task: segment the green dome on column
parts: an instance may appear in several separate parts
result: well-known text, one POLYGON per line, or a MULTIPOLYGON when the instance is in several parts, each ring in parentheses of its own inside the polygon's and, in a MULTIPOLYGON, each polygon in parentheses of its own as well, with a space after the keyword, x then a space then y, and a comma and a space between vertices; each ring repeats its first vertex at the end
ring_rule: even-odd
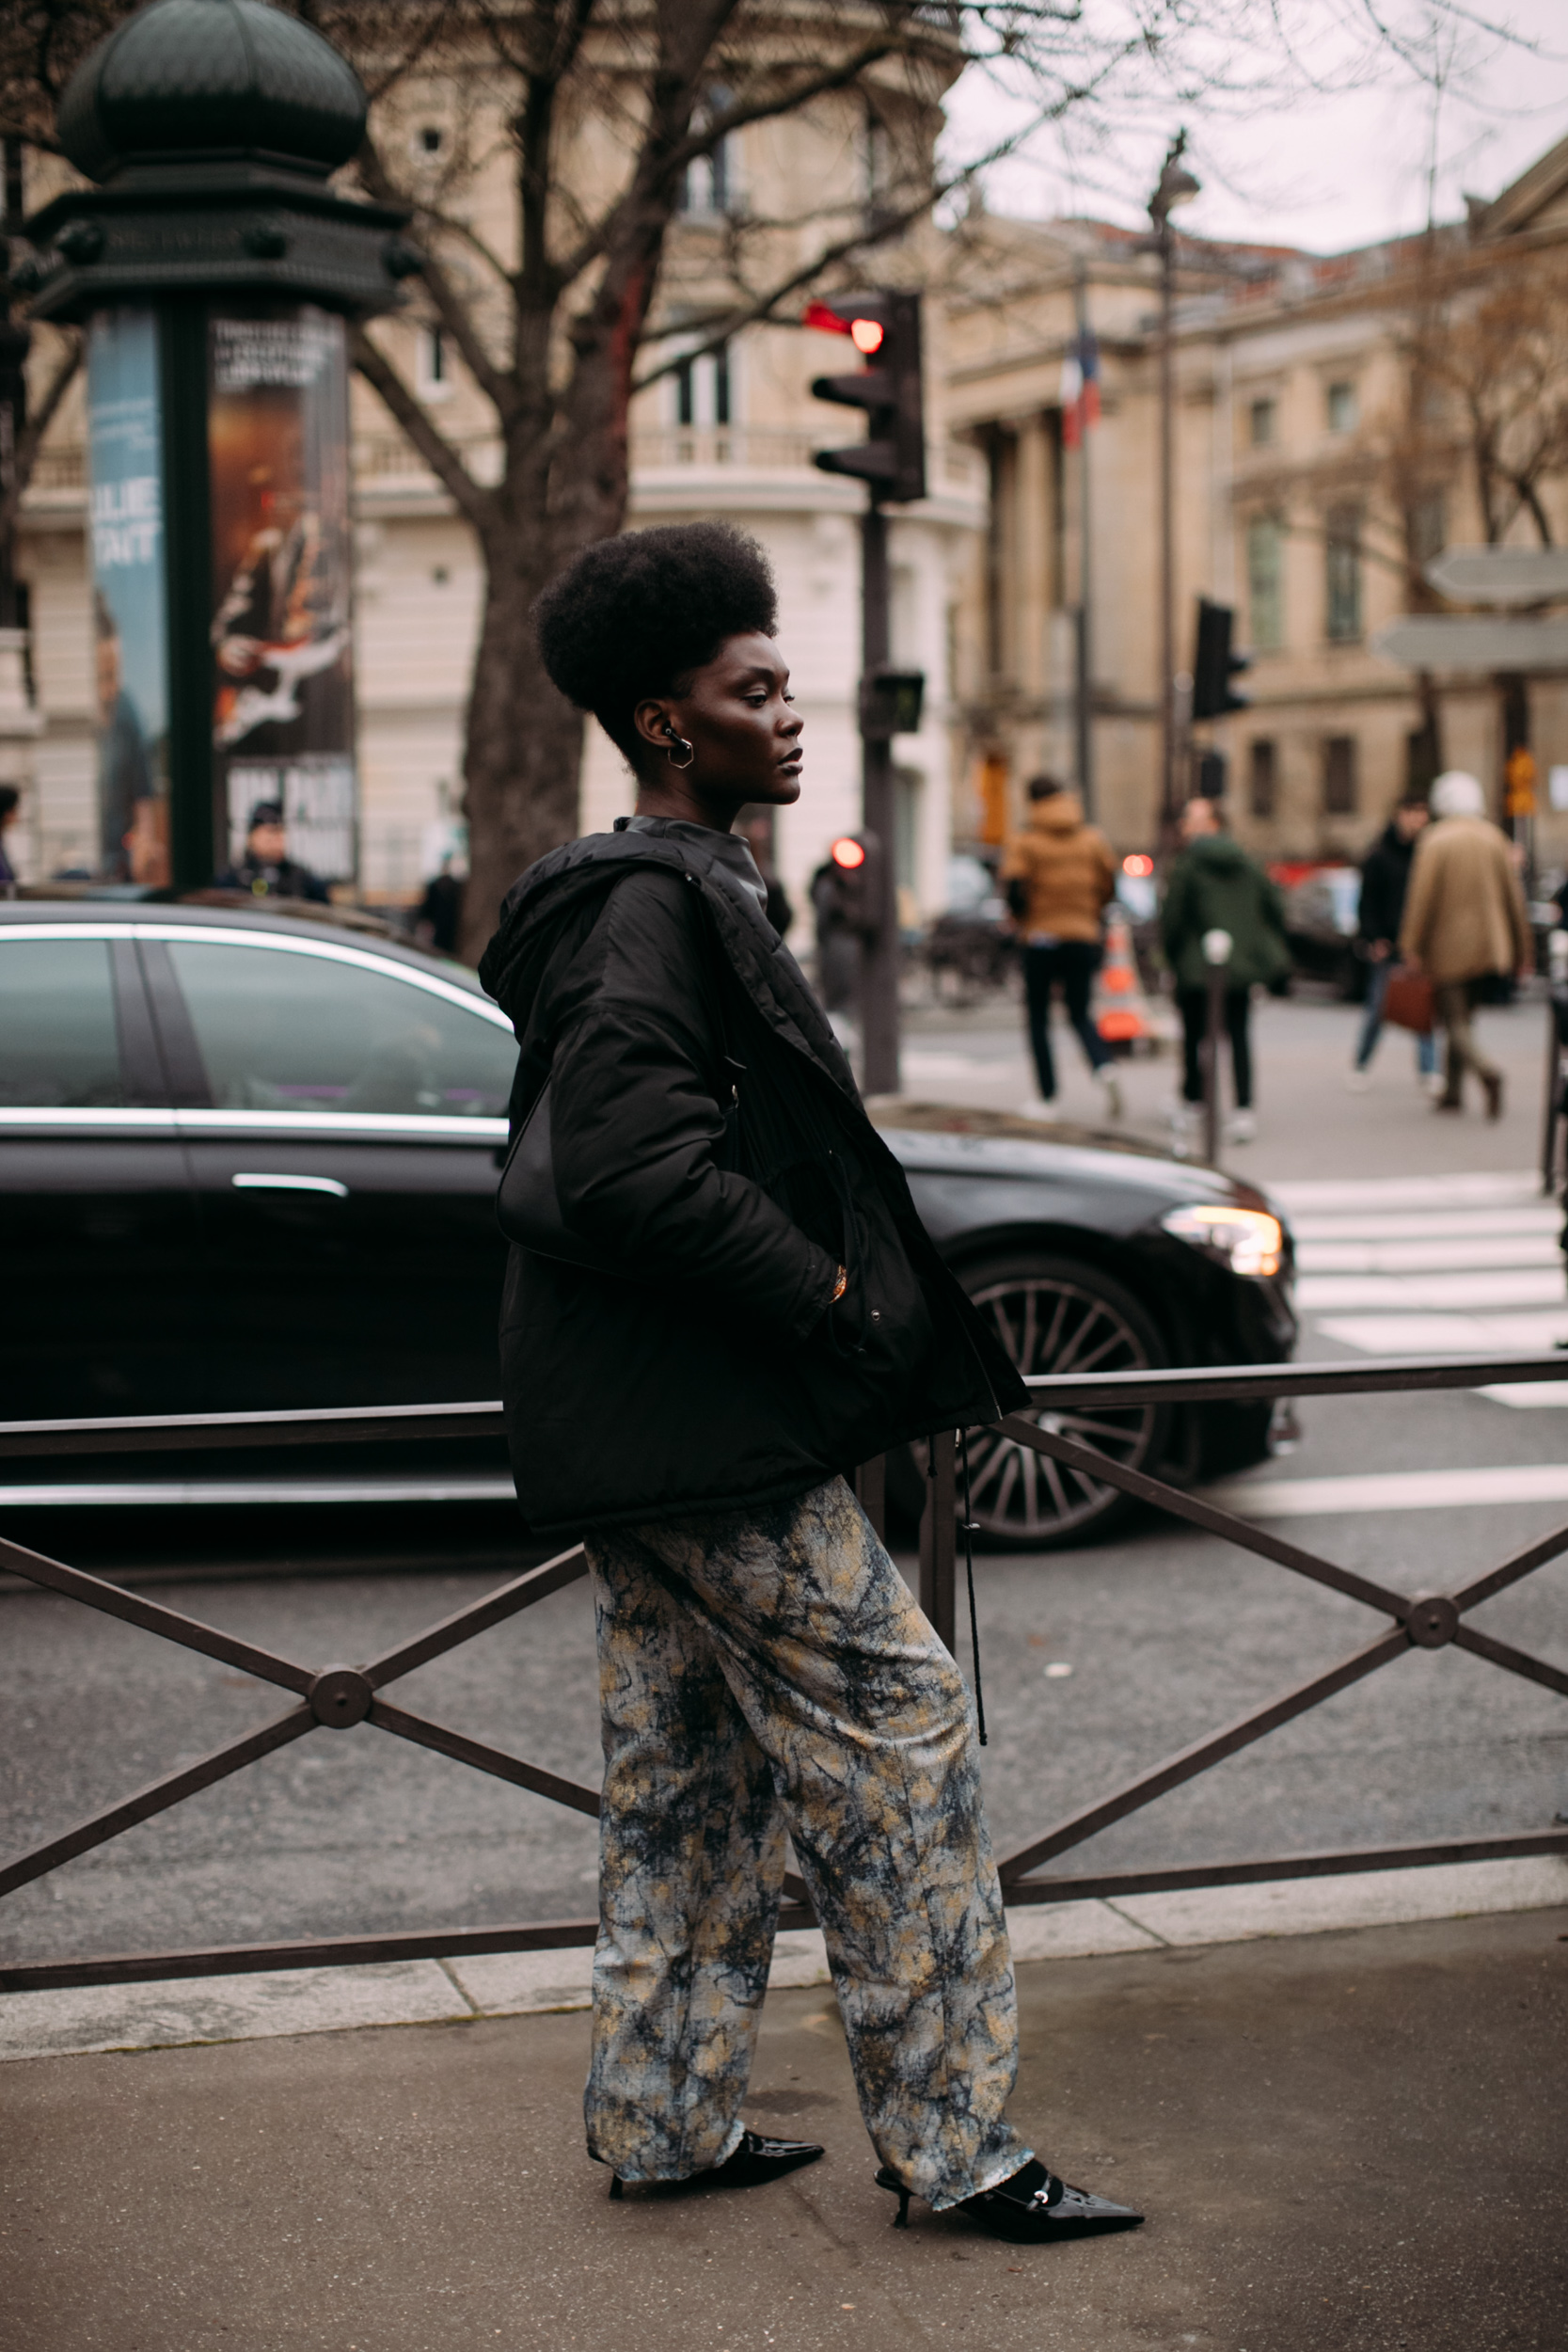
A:
POLYGON ((246 158, 288 166, 324 177, 352 157, 363 136, 368 101, 354 69, 316 31, 261 0, 152 0, 95 48, 71 78, 60 104, 56 122, 63 151, 79 170, 97 183, 108 182, 129 167, 246 158))

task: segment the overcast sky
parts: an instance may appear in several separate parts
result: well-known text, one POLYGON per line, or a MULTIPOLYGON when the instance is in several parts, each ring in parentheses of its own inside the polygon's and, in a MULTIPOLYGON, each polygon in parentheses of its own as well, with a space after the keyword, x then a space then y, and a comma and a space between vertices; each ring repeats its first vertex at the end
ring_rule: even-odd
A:
MULTIPOLYGON (((1296 245, 1325 253, 1419 229, 1425 223, 1433 92, 1366 34, 1359 0, 1285 0, 1284 12, 1308 76, 1358 85, 1325 90, 1288 87, 1285 68, 1265 95, 1195 102, 1148 95, 1119 110, 1118 128, 1099 138, 1076 127, 1037 136, 1026 154, 993 167, 985 181, 990 209, 1036 217, 1081 212, 1135 226, 1159 170, 1165 138, 1180 120, 1189 132, 1189 161, 1205 188, 1179 217, 1191 234, 1296 245)), ((1446 86, 1436 104, 1436 195, 1439 218, 1463 217, 1463 191, 1492 197, 1568 132, 1568 0, 1481 0, 1469 24, 1449 18, 1436 36, 1448 51, 1446 86), (1518 36, 1513 43, 1484 30, 1481 18, 1518 36)), ((973 155, 1020 118, 993 78, 971 72, 951 94, 954 147, 973 155)), ((1392 0, 1390 14, 1417 39, 1430 23, 1429 0, 1392 0)), ((1240 7, 1266 25, 1269 0, 1239 0, 1240 7)))

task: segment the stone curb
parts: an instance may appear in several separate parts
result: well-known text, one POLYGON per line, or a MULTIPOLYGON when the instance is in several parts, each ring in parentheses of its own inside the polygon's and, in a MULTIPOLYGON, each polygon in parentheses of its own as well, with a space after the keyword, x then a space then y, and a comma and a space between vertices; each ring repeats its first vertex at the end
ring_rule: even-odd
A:
MULTIPOLYGON (((114 1986, 0 1994, 0 2061, 143 2049, 586 2009, 592 1953, 584 1949, 302 1969, 114 1986)), ((1026 1963, 1532 1910, 1568 1904, 1568 1856, 1433 1867, 1016 1909, 1008 1915, 1015 1962, 1026 1963)), ((772 1988, 830 1982, 821 1931, 781 1933, 769 1979, 772 1988)))

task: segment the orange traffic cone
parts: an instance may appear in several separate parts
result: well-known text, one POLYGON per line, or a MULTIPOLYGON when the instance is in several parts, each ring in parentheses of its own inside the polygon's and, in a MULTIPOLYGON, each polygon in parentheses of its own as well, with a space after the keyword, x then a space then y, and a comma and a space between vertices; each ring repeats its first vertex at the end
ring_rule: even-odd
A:
POLYGON ((1122 912, 1114 907, 1107 917, 1104 952, 1091 1002, 1091 1016, 1101 1039, 1118 1052, 1129 1053, 1152 1046, 1155 1034, 1134 957, 1128 922, 1122 912))

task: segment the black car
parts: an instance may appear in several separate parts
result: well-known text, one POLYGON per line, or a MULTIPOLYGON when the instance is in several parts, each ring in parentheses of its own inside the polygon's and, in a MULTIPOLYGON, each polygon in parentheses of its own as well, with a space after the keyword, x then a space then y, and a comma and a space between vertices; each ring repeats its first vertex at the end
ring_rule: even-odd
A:
MULTIPOLYGON (((0 1422, 490 1400, 498 1391, 496 1324, 504 1249, 492 1209, 515 1052, 510 1027, 468 971, 326 910, 30 897, 0 904, 0 1207, 6 1312, 0 1329, 0 1422)), ((1026 1372, 1088 1371, 1285 1358, 1294 1343, 1289 1234, 1258 1192, 1126 1141, 976 1112, 892 1103, 879 1113, 932 1233, 1026 1372)), ((258 1455, 8 1461, 0 1497, 11 1512, 110 1499, 163 1502, 496 1500, 511 1492, 501 1447, 485 1439, 440 1465, 422 1448, 258 1455)), ((1121 1508, 1117 1492, 982 1435, 972 1445, 975 1516, 995 1542, 1034 1549, 1102 1530, 1121 1508)), ((1268 1409, 1217 1406, 1191 1414, 1142 1407, 1057 1417, 1122 1460, 1193 1478, 1257 1457, 1266 1450, 1268 1409)), ((911 1456, 892 1466, 895 1502, 919 1506, 919 1469, 911 1456)))

